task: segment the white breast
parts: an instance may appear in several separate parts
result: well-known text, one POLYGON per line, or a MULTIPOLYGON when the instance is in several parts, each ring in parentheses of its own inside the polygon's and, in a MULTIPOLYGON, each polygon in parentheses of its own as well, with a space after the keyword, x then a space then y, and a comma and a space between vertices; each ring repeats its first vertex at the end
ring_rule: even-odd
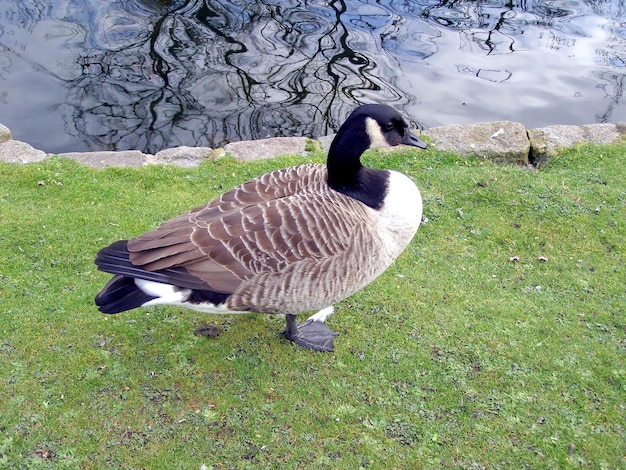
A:
POLYGON ((391 257, 398 256, 407 246, 415 234, 420 224, 422 216, 422 199, 419 190, 413 181, 404 174, 390 170, 390 176, 388 186, 388 192, 383 205, 378 211, 377 219, 381 236, 381 240, 385 245, 391 257))

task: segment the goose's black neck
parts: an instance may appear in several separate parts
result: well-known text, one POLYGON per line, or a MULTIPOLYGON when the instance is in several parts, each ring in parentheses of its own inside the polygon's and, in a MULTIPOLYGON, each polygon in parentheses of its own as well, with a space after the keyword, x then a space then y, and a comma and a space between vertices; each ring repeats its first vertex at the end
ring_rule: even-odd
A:
POLYGON ((360 156, 370 147, 370 138, 366 130, 365 116, 359 116, 351 116, 340 128, 330 147, 327 160, 328 178, 328 183, 331 188, 346 195, 358 200, 375 209, 379 209, 383 204, 387 191, 388 171, 372 169, 361 165, 360 156))

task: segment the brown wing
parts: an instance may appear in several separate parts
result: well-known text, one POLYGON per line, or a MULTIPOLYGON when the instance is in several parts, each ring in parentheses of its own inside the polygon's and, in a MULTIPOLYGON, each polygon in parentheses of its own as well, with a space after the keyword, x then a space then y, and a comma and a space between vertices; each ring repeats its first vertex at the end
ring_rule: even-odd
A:
POLYGON ((128 241, 131 263, 151 271, 184 266, 189 273, 201 279, 218 292, 234 293, 242 283, 260 273, 284 271, 290 264, 305 260, 326 258, 348 248, 351 234, 350 222, 337 215, 338 204, 349 204, 358 220, 365 217, 361 204, 329 189, 326 183, 326 168, 321 165, 303 165, 263 175, 247 182, 217 198, 207 204, 166 222, 156 229, 128 241))

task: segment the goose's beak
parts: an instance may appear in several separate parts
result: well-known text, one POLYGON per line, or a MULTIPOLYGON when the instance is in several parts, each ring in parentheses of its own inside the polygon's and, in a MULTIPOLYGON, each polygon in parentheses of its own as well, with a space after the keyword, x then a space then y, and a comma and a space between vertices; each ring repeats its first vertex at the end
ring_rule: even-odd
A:
POLYGON ((401 143, 402 144, 416 147, 420 148, 425 149, 427 148, 427 144, 417 137, 409 130, 408 130, 404 138, 401 143))

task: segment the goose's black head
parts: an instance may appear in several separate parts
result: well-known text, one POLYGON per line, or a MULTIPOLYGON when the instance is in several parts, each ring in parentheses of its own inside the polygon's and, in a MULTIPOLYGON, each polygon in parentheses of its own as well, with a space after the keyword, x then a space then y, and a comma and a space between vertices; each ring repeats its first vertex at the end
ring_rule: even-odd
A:
POLYGON ((329 186, 334 189, 363 202, 374 209, 382 206, 387 189, 388 172, 365 167, 360 163, 360 155, 369 148, 380 148, 391 147, 401 144, 409 145, 421 148, 427 148, 426 144, 409 131, 408 125, 400 113, 390 106, 379 104, 369 104, 360 106, 353 111, 338 131, 330 147, 327 161, 329 186))

